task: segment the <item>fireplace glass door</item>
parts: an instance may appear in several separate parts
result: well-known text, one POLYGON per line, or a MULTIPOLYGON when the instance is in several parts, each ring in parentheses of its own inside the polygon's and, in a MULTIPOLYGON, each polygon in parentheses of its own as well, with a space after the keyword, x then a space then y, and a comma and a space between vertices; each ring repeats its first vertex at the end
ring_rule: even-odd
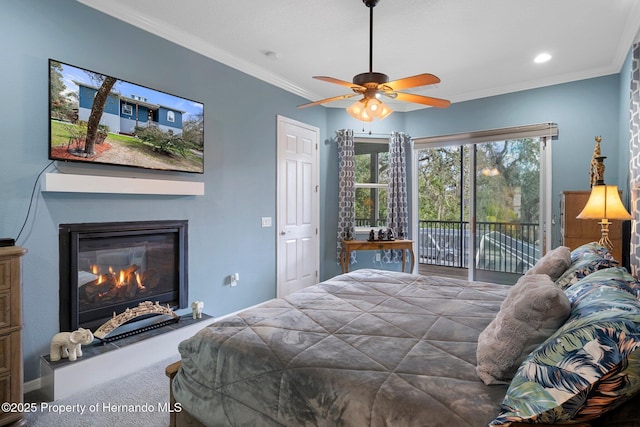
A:
POLYGON ((78 301, 81 322, 84 313, 134 300, 154 300, 155 295, 172 292, 177 272, 175 260, 175 235, 171 233, 165 233, 146 236, 111 237, 107 239, 81 239, 78 257, 78 301))
POLYGON ((143 223, 134 223, 81 224, 61 226, 61 327, 63 331, 63 313, 69 312, 70 319, 69 330, 78 327, 95 327, 112 317, 145 301, 158 302, 164 305, 168 304, 173 308, 185 308, 186 301, 186 223, 175 227, 171 224, 143 223), (62 285, 70 283, 69 290, 62 285))

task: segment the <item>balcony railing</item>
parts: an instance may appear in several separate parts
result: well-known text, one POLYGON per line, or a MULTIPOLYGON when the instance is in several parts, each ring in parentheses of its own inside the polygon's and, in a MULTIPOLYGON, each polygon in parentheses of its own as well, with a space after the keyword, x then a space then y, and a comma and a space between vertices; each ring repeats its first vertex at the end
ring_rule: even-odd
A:
MULTIPOLYGON (((522 274, 532 267, 539 258, 538 239, 539 227, 538 223, 516 223, 476 222, 475 268, 479 270, 522 274)), ((459 268, 468 268, 469 221, 442 221, 420 220, 417 241, 417 256, 419 263, 424 264, 445 266, 459 268)), ((356 219, 355 223, 357 228, 366 228, 371 227, 371 219, 356 219)), ((386 227, 386 220, 377 220, 377 226, 372 228, 378 229, 386 227)))
MULTIPOLYGON (((539 225, 535 223, 514 223, 476 222, 475 268, 481 270, 522 274, 532 267, 539 258, 539 251, 537 243, 539 229, 539 225)), ((465 221, 438 221, 420 220, 418 234, 418 259, 421 264, 427 264, 463 268, 468 268, 469 223, 465 221)))
POLYGON ((386 222, 387 224, 386 218, 384 219, 378 219, 373 221, 370 219, 356 218, 355 221, 355 227, 358 228, 369 228, 369 227, 377 229, 382 228, 386 228, 386 222), (371 227, 372 222, 376 223, 375 227, 371 227))

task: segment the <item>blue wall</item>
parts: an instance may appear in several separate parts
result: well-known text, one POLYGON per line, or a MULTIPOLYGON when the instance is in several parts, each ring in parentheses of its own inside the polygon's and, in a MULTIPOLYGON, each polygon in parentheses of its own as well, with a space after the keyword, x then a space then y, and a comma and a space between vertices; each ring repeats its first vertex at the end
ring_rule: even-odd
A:
MULTIPOLYGON (((332 140, 338 128, 352 128, 358 133, 363 127, 342 110, 321 108, 296 109, 303 99, 70 0, 48 2, 27 0, 4 2, 0 20, 0 33, 6 41, 0 73, 1 92, 6 102, 0 103, 1 155, 0 160, 0 236, 15 237, 24 223, 37 175, 47 165, 48 123, 48 57, 203 102, 205 106, 205 175, 167 174, 101 166, 101 172, 128 176, 188 179, 206 182, 206 196, 193 197, 43 193, 37 190, 29 219, 18 243, 30 251, 23 259, 25 381, 39 377, 38 357, 47 353, 50 337, 58 331, 58 227, 60 223, 178 219, 189 219, 190 300, 205 300, 205 311, 219 316, 275 297, 276 280, 276 229, 260 227, 261 216, 276 217, 276 115, 282 115, 321 128, 320 169, 321 280, 340 273, 336 262, 337 150, 332 140), (238 271, 243 279, 235 289, 225 285, 225 277, 238 271)), ((588 189, 588 167, 596 135, 603 135, 603 151, 607 158, 606 182, 611 183, 626 179, 620 144, 627 143, 620 138, 623 86, 618 75, 451 105, 447 110, 429 109, 406 113, 394 113, 382 122, 364 126, 374 134, 400 130, 417 137, 542 122, 558 122, 560 137, 554 144, 554 206, 557 210, 557 194, 564 189, 588 189)), ((62 166, 66 171, 75 172, 75 165, 62 166)))
POLYGON ((605 182, 617 185, 619 176, 619 152, 618 147, 620 143, 618 121, 620 97, 618 74, 602 77, 454 104, 445 110, 430 109, 406 114, 406 132, 415 137, 451 134, 484 129, 490 129, 547 122, 557 123, 559 136, 552 144, 553 165, 552 200, 553 214, 556 221, 552 236, 553 247, 560 244, 559 206, 560 194, 566 190, 586 190, 590 189, 589 168, 595 144, 595 136, 602 136, 602 154, 606 156, 605 182))
MULTIPOLYGON (((159 90, 203 102, 205 106, 205 175, 176 174, 103 167, 104 171, 121 175, 151 178, 187 179, 205 182, 206 195, 195 197, 45 193, 37 191, 30 218, 18 243, 30 251, 23 259, 25 381, 39 377, 38 356, 48 353, 49 340, 58 329, 58 224, 63 223, 181 219, 189 220, 190 300, 204 300, 206 313, 221 315, 273 298, 276 293, 276 227, 262 228, 260 218, 264 216, 276 217, 276 119, 281 115, 319 127, 324 140, 326 121, 324 108, 296 109, 306 100, 93 10, 73 0, 49 2, 29 0, 3 2, 0 17, 0 36, 14 41, 3 48, 0 72, 1 91, 6 102, 0 103, 0 144, 3 154, 0 158, 0 236, 15 238, 25 218, 36 176, 48 163, 48 58, 54 59, 111 75, 159 90), (225 277, 238 271, 242 279, 237 287, 225 286, 225 277)), ((73 164, 64 169, 74 172, 73 164)))

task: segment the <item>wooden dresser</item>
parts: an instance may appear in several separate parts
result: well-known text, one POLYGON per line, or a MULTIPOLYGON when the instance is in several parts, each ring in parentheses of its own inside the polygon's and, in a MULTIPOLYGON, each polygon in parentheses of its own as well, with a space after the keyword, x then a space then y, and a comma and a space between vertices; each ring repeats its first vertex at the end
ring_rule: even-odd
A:
POLYGON ((21 333, 22 334, 21 258, 27 251, 23 248, 16 246, 0 247, 0 306, 2 311, 0 317, 0 401, 12 404, 12 412, 5 412, 0 410, 0 425, 4 426, 22 419, 23 415, 15 410, 23 401, 23 370, 21 333))
MULTIPOLYGON (((562 217, 561 220, 561 232, 563 244, 573 250, 583 244, 595 241, 599 241, 601 237, 601 226, 598 224, 599 220, 595 220, 577 219, 576 217, 582 210, 586 204, 590 195, 590 191, 564 191, 561 196, 560 208, 562 217)), ((616 260, 622 263, 622 221, 618 220, 611 220, 612 224, 609 227, 609 237, 614 246, 612 254, 616 260)))

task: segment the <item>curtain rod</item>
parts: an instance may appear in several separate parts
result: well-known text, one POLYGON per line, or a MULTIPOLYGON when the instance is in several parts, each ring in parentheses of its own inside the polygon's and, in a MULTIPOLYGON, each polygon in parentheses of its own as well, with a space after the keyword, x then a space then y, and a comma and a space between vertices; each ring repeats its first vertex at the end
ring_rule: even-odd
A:
POLYGON ((441 145, 454 144, 479 143, 510 139, 517 139, 529 137, 543 137, 545 136, 554 137, 558 135, 558 127, 556 123, 541 123, 529 125, 517 126, 502 128, 468 132, 453 134, 414 138, 415 144, 443 144, 441 145))
POLYGON ((354 136, 391 136, 391 133, 380 133, 362 132, 354 132, 354 136))

